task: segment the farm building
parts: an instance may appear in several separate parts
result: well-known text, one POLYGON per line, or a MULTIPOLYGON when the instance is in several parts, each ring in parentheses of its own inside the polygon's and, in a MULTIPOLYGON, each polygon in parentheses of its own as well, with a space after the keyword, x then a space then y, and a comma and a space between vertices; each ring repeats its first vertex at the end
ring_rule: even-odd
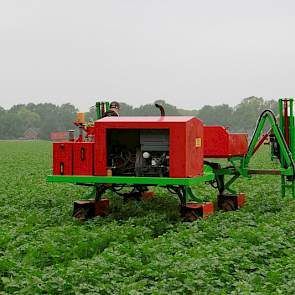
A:
POLYGON ((23 138, 27 140, 34 140, 38 139, 39 135, 39 130, 36 128, 28 128, 24 133, 23 138))
POLYGON ((67 140, 67 132, 51 132, 50 135, 50 140, 55 141, 62 141, 67 140))

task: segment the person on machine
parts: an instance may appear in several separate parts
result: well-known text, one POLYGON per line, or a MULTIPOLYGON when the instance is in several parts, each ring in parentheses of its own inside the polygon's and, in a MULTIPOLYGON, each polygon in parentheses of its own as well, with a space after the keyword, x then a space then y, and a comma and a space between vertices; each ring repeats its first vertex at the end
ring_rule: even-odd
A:
POLYGON ((106 111, 103 115, 103 117, 115 116, 119 116, 120 106, 120 104, 118 102, 114 101, 110 103, 110 107, 109 111, 106 111))

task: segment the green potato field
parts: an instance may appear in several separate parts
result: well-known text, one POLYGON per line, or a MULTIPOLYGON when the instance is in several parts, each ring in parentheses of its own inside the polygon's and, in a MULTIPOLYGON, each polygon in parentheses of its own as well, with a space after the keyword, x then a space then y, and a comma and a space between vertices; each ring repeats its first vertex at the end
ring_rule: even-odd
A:
MULTIPOLYGON (((89 192, 89 188, 67 184, 46 183, 46 176, 51 173, 51 143, 44 141, 0 141, 0 294, 295 294, 295 201, 290 198, 282 198, 280 194, 280 178, 276 176, 256 176, 250 179, 238 179, 234 188, 247 194, 247 205, 238 211, 224 213, 218 212, 207 219, 201 219, 191 223, 182 222, 178 212, 178 199, 164 190, 156 188, 156 198, 142 202, 134 201, 124 204, 120 197, 111 195, 111 214, 106 218, 98 218, 82 223, 72 218, 73 201, 89 192)), ((254 158, 252 165, 258 167, 270 167, 276 165, 270 162, 268 148, 264 147, 254 158)), ((194 192, 205 199, 214 199, 217 192, 208 185, 194 187, 194 192)))

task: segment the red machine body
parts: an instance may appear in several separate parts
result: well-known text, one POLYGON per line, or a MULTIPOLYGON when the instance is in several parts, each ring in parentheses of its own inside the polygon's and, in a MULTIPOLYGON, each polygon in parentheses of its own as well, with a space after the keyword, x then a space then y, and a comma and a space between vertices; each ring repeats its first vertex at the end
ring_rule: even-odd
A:
POLYGON ((94 157, 93 153, 94 149, 94 142, 72 142, 68 141, 70 142, 53 143, 53 175, 93 175, 93 161, 94 157))
POLYGON ((241 133, 229 133, 224 126, 204 126, 204 158, 227 158, 235 156, 244 156, 247 152, 248 147, 248 143, 247 134, 241 133))
POLYGON ((73 174, 76 175, 93 175, 94 155, 94 142, 76 142, 74 143, 73 144, 73 174))
POLYGON ((133 155, 135 155, 135 145, 141 146, 142 143, 133 135, 137 132, 145 132, 144 136, 150 145, 156 149, 163 144, 161 136, 166 135, 167 154, 169 154, 169 171, 163 177, 181 178, 194 177, 203 175, 203 164, 204 158, 227 158, 235 156, 244 156, 248 148, 247 134, 238 134, 230 133, 223 126, 203 126, 202 121, 194 117, 184 116, 163 116, 159 117, 106 117, 96 121, 94 126, 91 126, 91 135, 96 140, 91 142, 81 141, 75 141, 59 142, 53 143, 53 175, 93 175, 102 176, 113 175, 108 171, 113 168, 108 164, 108 159, 113 158, 109 153, 114 140, 123 140, 127 150, 133 147, 133 155), (159 132, 160 136, 156 137, 158 141, 152 136, 153 132, 159 132), (108 137, 110 131, 115 132, 111 138, 108 137), (162 135, 160 131, 164 132, 162 135))
POLYGON ((73 173, 73 143, 71 142, 57 142, 53 143, 53 174, 56 175, 72 175, 73 173))
POLYGON ((169 150, 170 166, 169 177, 179 178, 192 177, 203 175, 203 146, 202 142, 203 136, 203 125, 202 121, 194 117, 182 117, 165 116, 161 117, 106 117, 95 122, 95 137, 94 160, 94 174, 100 176, 107 176, 107 130, 161 130, 165 129, 169 130, 169 150))

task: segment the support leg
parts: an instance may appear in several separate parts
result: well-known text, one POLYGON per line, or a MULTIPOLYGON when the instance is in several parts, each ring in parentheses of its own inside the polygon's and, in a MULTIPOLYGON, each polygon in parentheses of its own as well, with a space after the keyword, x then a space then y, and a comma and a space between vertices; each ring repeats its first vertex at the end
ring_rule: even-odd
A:
POLYGON ((218 208, 224 211, 231 211, 239 209, 239 208, 245 204, 246 200, 245 194, 241 193, 238 193, 234 190, 229 187, 239 178, 240 174, 235 174, 225 183, 223 185, 223 190, 220 189, 220 185, 218 185, 219 190, 219 194, 217 197, 217 204, 218 208), (230 193, 226 193, 227 190, 230 193))
POLYGON ((195 197, 190 187, 188 186, 182 186, 179 191, 179 197, 181 202, 180 207, 181 214, 184 218, 185 221, 193 221, 199 218, 204 218, 208 216, 209 214, 213 214, 214 212, 214 207, 212 202, 205 202, 199 198, 195 197))
POLYGON ((285 197, 286 193, 285 191, 286 189, 286 185, 285 176, 283 175, 281 175, 281 189, 282 197, 285 197))
POLYGON ((108 215, 109 200, 105 198, 104 200, 102 197, 106 190, 110 188, 108 185, 100 184, 95 184, 94 187, 93 191, 89 194, 87 195, 87 199, 79 200, 80 201, 75 201, 74 204, 73 216, 83 221, 96 216, 104 216, 108 215))

